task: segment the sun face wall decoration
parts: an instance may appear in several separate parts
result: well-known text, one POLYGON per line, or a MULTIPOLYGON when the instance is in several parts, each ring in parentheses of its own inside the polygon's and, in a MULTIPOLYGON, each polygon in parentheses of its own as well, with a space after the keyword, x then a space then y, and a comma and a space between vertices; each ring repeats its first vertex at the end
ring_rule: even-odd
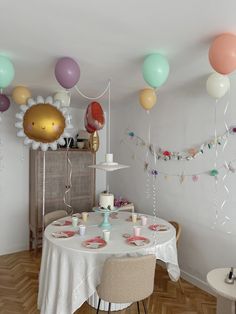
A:
POLYGON ((26 145, 32 145, 32 148, 36 150, 40 147, 44 152, 49 148, 56 150, 58 144, 62 145, 66 144, 64 139, 71 135, 67 132, 74 127, 70 122, 70 118, 68 112, 68 108, 62 107, 60 101, 53 101, 53 98, 49 96, 44 101, 44 97, 38 96, 36 100, 30 98, 27 103, 27 105, 20 106, 21 112, 16 114, 16 118, 21 120, 14 125, 19 129, 16 136, 25 138, 23 143, 26 145))

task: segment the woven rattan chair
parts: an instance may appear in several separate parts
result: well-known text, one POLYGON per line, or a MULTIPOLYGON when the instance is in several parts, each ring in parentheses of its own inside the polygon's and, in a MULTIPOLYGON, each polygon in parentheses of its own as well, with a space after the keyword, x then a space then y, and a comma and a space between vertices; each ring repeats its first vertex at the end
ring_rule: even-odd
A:
MULTIPOLYGON (((182 229, 179 223, 178 223, 174 221, 169 221, 169 223, 173 225, 176 230, 176 243, 178 247, 178 243, 181 233, 182 229)), ((184 291, 182 285, 180 277, 178 281, 179 287, 180 289, 183 294, 184 294, 184 291)))
POLYGON ((139 301, 142 301, 145 313, 147 314, 147 310, 144 301, 147 298, 153 293, 154 285, 154 280, 156 261, 155 255, 145 255, 147 256, 118 258, 114 257, 107 259, 105 262, 102 275, 101 284, 97 287, 97 291, 99 298, 97 313, 99 313, 101 299, 109 303, 108 313, 110 313, 111 303, 130 303, 137 302, 138 312, 140 314, 139 301))
POLYGON ((57 210, 46 214, 44 217, 44 224, 45 228, 51 223, 56 220, 64 217, 68 216, 68 213, 64 210, 57 210))

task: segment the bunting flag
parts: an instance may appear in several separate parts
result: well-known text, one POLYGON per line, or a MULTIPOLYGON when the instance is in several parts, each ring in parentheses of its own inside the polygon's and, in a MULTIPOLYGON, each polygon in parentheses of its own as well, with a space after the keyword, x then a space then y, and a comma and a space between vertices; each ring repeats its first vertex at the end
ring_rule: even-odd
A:
POLYGON ((130 141, 132 143, 144 149, 148 149, 153 156, 155 155, 158 160, 170 161, 173 160, 180 160, 178 161, 186 160, 188 161, 194 159, 203 154, 207 150, 214 148, 218 145, 222 145, 228 139, 229 135, 233 135, 236 134, 236 126, 231 126, 223 135, 217 136, 199 145, 194 146, 184 151, 180 151, 178 152, 160 148, 154 149, 155 145, 145 142, 145 140, 136 134, 132 131, 126 129, 125 135, 130 141))

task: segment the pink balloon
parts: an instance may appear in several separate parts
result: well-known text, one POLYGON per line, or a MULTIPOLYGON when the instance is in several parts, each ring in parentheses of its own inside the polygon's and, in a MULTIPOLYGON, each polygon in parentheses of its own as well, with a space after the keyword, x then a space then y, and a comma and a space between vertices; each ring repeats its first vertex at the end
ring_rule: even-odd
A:
POLYGON ((79 80, 80 76, 80 68, 77 62, 73 59, 69 57, 63 57, 58 60, 55 67, 55 76, 57 80, 61 86, 67 89, 70 89, 76 85, 79 80))
POLYGON ((217 37, 213 42, 210 47, 209 52, 209 60, 211 65, 215 71, 221 74, 228 74, 232 72, 236 69, 236 36, 232 34, 228 33, 226 33, 217 37))

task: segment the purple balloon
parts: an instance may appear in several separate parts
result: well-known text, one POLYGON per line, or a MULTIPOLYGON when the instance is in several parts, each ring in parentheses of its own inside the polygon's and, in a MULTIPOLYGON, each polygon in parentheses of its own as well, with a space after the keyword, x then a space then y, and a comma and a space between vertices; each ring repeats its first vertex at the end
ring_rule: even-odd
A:
POLYGON ((0 112, 4 112, 5 111, 9 108, 10 104, 10 100, 9 99, 6 95, 2 94, 0 94, 0 112))
POLYGON ((67 89, 70 89, 76 85, 79 80, 80 76, 80 68, 76 61, 73 59, 69 57, 63 57, 58 60, 55 67, 55 76, 57 80, 61 86, 67 89))

